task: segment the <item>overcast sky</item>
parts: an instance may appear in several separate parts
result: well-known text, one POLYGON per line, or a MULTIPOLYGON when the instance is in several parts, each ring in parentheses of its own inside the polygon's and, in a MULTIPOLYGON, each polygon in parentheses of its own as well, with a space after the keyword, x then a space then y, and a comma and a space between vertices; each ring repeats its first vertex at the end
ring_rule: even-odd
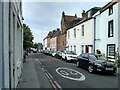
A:
POLYGON ((112 1, 110 0, 99 2, 98 1, 100 0, 97 0, 97 2, 93 1, 95 2, 23 2, 23 11, 24 23, 28 25, 30 28, 34 36, 34 40, 33 41, 38 43, 39 42, 43 42, 43 39, 47 36, 48 32, 53 30, 57 28, 60 28, 60 22, 63 10, 65 13, 65 15, 73 15, 77 14, 77 17, 81 17, 82 10, 86 10, 86 11, 93 7, 97 6, 98 7, 104 6, 104 5, 108 3, 108 1, 112 1))

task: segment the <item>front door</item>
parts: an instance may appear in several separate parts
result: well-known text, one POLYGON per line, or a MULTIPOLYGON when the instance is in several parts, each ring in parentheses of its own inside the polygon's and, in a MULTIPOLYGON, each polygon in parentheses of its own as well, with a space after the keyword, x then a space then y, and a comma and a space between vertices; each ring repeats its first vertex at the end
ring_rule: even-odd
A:
POLYGON ((85 53, 89 53, 89 49, 88 45, 85 45, 85 53))

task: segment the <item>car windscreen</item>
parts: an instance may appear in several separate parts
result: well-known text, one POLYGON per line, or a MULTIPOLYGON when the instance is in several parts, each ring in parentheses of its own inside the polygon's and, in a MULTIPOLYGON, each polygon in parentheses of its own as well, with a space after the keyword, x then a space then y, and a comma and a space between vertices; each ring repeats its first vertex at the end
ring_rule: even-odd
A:
POLYGON ((101 56, 89 55, 89 58, 92 60, 108 60, 103 56, 101 56))
POLYGON ((92 60, 98 60, 96 56, 92 55, 89 55, 89 59, 92 60))
POLYGON ((98 56, 98 60, 106 60, 108 59, 103 56, 98 56))

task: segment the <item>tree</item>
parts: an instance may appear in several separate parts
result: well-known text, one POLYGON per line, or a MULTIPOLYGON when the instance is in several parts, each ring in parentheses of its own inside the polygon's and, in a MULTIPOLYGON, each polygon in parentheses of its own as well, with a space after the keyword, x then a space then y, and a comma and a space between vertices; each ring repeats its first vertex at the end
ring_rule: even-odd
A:
POLYGON ((37 43, 34 43, 34 48, 37 49, 38 45, 37 43))
POLYGON ((25 24, 23 24, 23 48, 26 50, 31 47, 33 46, 33 40, 34 38, 30 29, 29 26, 28 26, 25 24))

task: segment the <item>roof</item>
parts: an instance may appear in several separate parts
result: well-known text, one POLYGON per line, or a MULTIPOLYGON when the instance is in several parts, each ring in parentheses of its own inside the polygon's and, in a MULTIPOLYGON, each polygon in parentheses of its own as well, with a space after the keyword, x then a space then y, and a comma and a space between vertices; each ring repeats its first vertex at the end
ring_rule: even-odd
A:
POLYGON ((66 21, 72 21, 77 17, 73 16, 65 15, 64 17, 66 21))
POLYGON ((102 8, 100 7, 92 7, 94 8, 90 8, 87 12, 93 9, 94 10, 95 9, 96 10, 100 10, 102 8))
POLYGON ((107 9, 112 6, 118 2, 117 0, 113 0, 107 4, 100 9, 100 11, 101 13, 105 11, 107 9))
POLYGON ((52 37, 54 37, 58 36, 58 35, 60 32, 60 30, 59 30, 55 31, 55 32, 52 37))
MULTIPOLYGON (((75 27, 76 26, 89 20, 93 18, 94 17, 89 17, 91 18, 84 19, 79 22, 72 27, 71 28, 75 27)), ((69 27, 68 29, 70 29, 69 27)))

